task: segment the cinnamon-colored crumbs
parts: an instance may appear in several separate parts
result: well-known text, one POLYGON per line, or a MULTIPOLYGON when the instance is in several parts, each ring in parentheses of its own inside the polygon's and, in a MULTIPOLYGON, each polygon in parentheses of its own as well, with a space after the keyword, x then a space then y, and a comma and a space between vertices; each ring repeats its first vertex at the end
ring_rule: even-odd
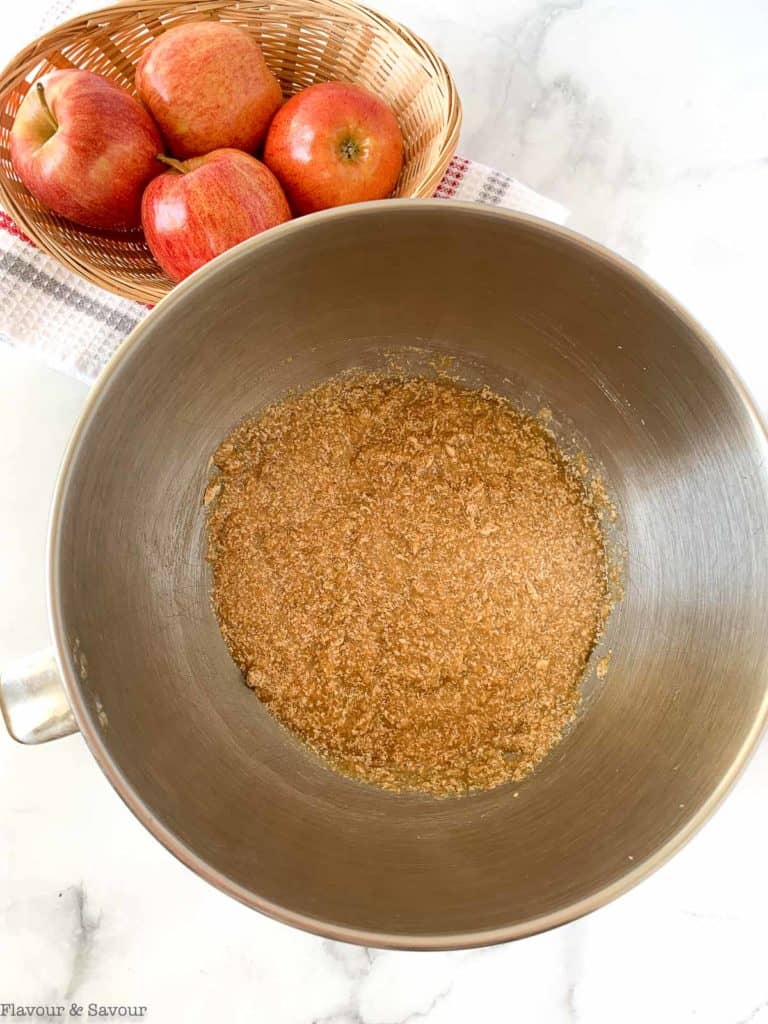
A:
POLYGON ((214 456, 219 472, 207 489, 209 556, 213 571, 213 604, 225 641, 247 681, 277 719, 341 772, 387 788, 443 795, 490 787, 525 776, 549 751, 576 710, 582 673, 608 610, 605 551, 597 514, 586 489, 540 424, 488 390, 470 391, 446 379, 390 378, 363 374, 336 378, 303 395, 284 400, 236 429, 214 456))

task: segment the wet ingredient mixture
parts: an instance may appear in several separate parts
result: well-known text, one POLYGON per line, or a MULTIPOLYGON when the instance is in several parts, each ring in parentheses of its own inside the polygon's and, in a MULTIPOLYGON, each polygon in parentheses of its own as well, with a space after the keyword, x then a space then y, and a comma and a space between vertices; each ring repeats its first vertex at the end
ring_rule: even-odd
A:
POLYGON ((598 517, 582 481, 539 422, 489 391, 468 390, 451 380, 361 375, 338 377, 304 394, 284 400, 238 428, 215 453, 216 474, 205 493, 214 608, 228 648, 252 689, 282 723, 339 771, 386 788, 449 795, 492 786, 527 775, 557 741, 578 706, 580 678, 608 611, 606 558, 598 517))

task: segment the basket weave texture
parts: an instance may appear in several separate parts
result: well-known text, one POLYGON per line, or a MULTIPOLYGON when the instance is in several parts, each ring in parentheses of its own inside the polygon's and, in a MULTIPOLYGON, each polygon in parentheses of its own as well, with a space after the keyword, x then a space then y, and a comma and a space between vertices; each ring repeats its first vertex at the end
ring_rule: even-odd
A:
POLYGON ((445 64, 425 43, 402 26, 349 0, 205 0, 171 4, 166 0, 127 2, 77 17, 42 36, 19 53, 0 75, 0 202, 39 247, 84 278, 124 297, 153 304, 173 287, 150 255, 141 231, 111 232, 80 227, 48 210, 32 197, 15 174, 10 158, 10 130, 22 100, 33 83, 53 69, 77 67, 99 73, 133 91, 134 68, 145 48, 168 28, 189 21, 215 19, 247 29, 260 44, 287 97, 315 82, 337 80, 359 83, 386 99, 396 114, 405 140, 404 168, 393 194, 402 197, 431 196, 456 149, 462 113, 455 86, 445 64))

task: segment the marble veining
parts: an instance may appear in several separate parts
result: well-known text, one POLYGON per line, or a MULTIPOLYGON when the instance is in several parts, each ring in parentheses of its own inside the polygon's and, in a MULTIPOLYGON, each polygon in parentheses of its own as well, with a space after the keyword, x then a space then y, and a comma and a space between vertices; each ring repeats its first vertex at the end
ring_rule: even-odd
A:
MULTIPOLYGON (((558 1024, 768 1024, 768 972, 765 955, 768 753, 765 741, 719 813, 674 860, 622 899, 571 926, 518 943, 483 950, 443 953, 384 952, 329 942, 273 922, 221 896, 180 865, 148 835, 116 797, 77 735, 39 749, 23 749, 0 735, 0 1003, 147 1005, 146 1020, 162 1024, 209 1022, 287 1024, 558 1024)), ((461 152, 508 172, 571 209, 570 224, 640 264, 697 315, 734 360, 763 409, 768 409, 768 368, 764 308, 768 178, 768 5, 762 0, 567 0, 379 0, 376 5, 434 43, 453 69, 466 108, 461 152)), ((64 443, 84 400, 85 388, 0 346, 0 470, 6 485, 0 509, 0 660, 47 643, 43 590, 45 526, 49 499, 64 443)), ((3 12, 0 60, 6 59, 45 25, 97 3, 90 0, 52 0, 30 0, 3 12)))
POLYGON ((71 975, 63 996, 65 1002, 76 994, 87 974, 90 959, 96 943, 98 929, 100 924, 101 916, 94 916, 89 913, 84 885, 80 882, 59 894, 59 898, 67 898, 73 907, 74 926, 73 933, 73 949, 71 975))

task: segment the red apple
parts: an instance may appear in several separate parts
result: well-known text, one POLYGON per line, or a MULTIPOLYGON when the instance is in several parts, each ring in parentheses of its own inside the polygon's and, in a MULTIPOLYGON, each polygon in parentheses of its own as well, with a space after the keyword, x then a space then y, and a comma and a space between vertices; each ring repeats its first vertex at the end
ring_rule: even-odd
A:
POLYGON ((167 30, 146 49, 137 65, 135 79, 139 94, 154 116, 173 154, 181 159, 201 155, 219 148, 237 148, 252 152, 263 140, 270 120, 282 101, 280 85, 268 67, 258 43, 244 30, 214 21, 202 21, 184 24, 167 30))
POLYGON ((156 260, 171 279, 178 282, 219 254, 250 237, 290 219, 291 213, 279 183, 265 165, 248 154, 236 149, 220 149, 206 155, 183 162, 164 157, 160 158, 172 168, 153 180, 147 188, 142 201, 142 222, 147 242, 156 260))
POLYGON ((10 146, 13 168, 32 195, 54 211, 80 224, 96 228, 117 229, 134 227, 139 224, 141 198, 145 185, 163 169, 155 156, 165 148, 156 126, 143 106, 125 90, 101 76, 87 71, 61 70, 52 73, 32 87, 22 102, 11 130, 10 146))
POLYGON ((335 206, 390 196, 400 174, 403 158, 402 134, 393 112, 385 102, 359 86, 338 82, 329 82, 311 86, 292 97, 275 115, 268 132, 264 150, 264 160, 283 186, 294 214, 303 214, 335 206))

